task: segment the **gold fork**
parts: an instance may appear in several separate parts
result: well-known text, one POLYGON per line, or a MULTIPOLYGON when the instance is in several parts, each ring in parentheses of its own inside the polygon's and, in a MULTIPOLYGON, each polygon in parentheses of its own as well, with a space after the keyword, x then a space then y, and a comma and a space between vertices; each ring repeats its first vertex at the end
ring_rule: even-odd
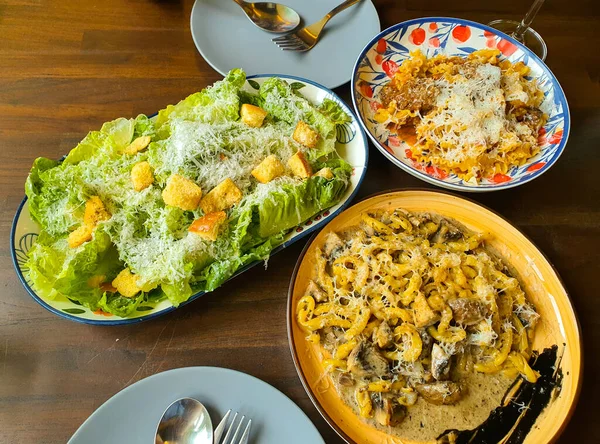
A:
POLYGON ((272 39, 282 50, 298 51, 302 52, 307 51, 314 47, 318 41, 323 29, 329 20, 335 15, 361 1, 362 0, 346 0, 346 1, 334 8, 320 20, 293 33, 287 34, 283 36, 272 39))

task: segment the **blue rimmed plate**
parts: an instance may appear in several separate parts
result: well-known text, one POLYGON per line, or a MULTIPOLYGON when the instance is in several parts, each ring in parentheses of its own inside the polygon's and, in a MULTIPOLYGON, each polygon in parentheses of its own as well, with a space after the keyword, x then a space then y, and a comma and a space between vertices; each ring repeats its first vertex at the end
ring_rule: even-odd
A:
POLYGON ((568 104, 562 88, 551 71, 534 53, 512 38, 492 28, 475 22, 455 18, 433 17, 406 21, 384 30, 369 42, 357 59, 352 78, 352 100, 361 124, 378 149, 393 163, 410 174, 432 184, 459 191, 478 192, 511 188, 529 182, 544 173, 558 160, 566 145, 570 128, 570 118, 568 104), (477 50, 495 47, 500 50, 503 57, 514 63, 521 61, 531 69, 531 77, 537 79, 545 97, 541 109, 550 117, 538 136, 542 151, 522 166, 513 167, 505 174, 497 174, 491 178, 484 178, 476 184, 466 182, 453 174, 449 175, 434 166, 421 164, 411 158, 410 147, 400 136, 389 131, 374 119, 375 112, 382 106, 378 98, 382 86, 388 83, 400 64, 409 57, 410 52, 419 49, 429 58, 439 54, 450 56, 465 56, 477 50))
MULTIPOLYGON (((368 146, 366 137, 352 110, 332 91, 312 81, 293 76, 270 74, 263 74, 248 77, 244 88, 249 91, 256 91, 264 81, 272 77, 279 77, 291 83, 308 99, 318 104, 327 98, 336 101, 353 120, 349 123, 337 127, 337 137, 336 148, 338 152, 353 168, 349 187, 340 203, 314 216, 290 232, 282 245, 273 250, 272 254, 276 253, 321 227, 346 207, 354 197, 365 175, 368 159, 368 146)), ((11 233, 12 258, 18 276, 28 293, 42 306, 57 315, 78 322, 99 325, 117 325, 134 323, 153 318, 169 312, 175 309, 169 301, 165 300, 154 306, 141 304, 133 315, 127 318, 123 318, 100 311, 92 311, 76 302, 63 297, 49 299, 35 292, 29 279, 29 271, 26 265, 28 252, 38 236, 39 226, 31 219, 26 197, 20 205, 14 218, 11 233)), ((180 307, 202 296, 204 291, 192 295, 189 300, 178 306, 180 307)), ((239 270, 234 277, 248 270, 260 262, 255 262, 239 270)))

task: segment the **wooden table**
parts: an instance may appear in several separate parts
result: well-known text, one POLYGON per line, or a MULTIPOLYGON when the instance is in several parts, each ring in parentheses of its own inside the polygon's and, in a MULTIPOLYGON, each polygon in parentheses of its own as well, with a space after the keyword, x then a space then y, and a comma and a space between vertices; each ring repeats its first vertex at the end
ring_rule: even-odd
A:
MULTIPOLYGON (((341 442, 312 406, 296 374, 288 348, 285 320, 287 290, 292 269, 305 242, 299 242, 270 262, 267 272, 260 266, 181 310, 140 325, 104 328, 77 324, 48 313, 31 299, 18 281, 11 262, 8 239, 13 215, 24 194, 23 185, 33 159, 39 156, 57 158, 71 149, 89 131, 114 118, 154 112, 221 78, 197 53, 188 28, 192 0, 0 0, 0 239, 0 283, 0 442, 23 443, 63 443, 96 408, 123 388, 147 376, 173 368, 202 365, 226 367, 246 372, 270 383, 295 401, 313 420, 327 442, 341 442)), ((568 147, 557 165, 540 179, 514 190, 469 196, 501 213, 529 235, 554 263, 566 283, 582 325, 586 359, 584 385, 577 410, 560 442, 600 442, 600 422, 597 418, 600 389, 600 299, 598 295, 600 252, 600 35, 598 31, 600 8, 595 0, 548 1, 534 25, 547 41, 549 51, 548 64, 561 82, 570 103, 573 125, 568 147)), ((530 1, 438 0, 376 0, 383 28, 407 19, 436 15, 461 17, 486 23, 495 18, 520 18, 530 1)), ((369 169, 358 198, 389 188, 428 186, 393 166, 372 146, 369 169)), ((349 86, 338 88, 340 95, 349 98, 349 86)))

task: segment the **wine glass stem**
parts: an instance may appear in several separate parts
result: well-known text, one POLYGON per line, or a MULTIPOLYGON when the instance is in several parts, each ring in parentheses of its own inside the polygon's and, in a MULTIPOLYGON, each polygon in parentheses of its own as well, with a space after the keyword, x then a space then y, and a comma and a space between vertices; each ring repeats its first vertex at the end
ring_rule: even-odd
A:
POLYGON ((514 33, 515 39, 522 42, 524 39, 524 35, 527 30, 530 26, 542 5, 544 4, 545 0, 535 0, 533 4, 523 19, 517 27, 514 33))

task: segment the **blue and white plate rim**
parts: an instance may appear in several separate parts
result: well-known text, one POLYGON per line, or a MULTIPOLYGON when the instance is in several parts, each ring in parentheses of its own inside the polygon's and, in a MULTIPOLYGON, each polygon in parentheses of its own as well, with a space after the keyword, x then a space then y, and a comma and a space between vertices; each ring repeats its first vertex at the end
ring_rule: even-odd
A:
MULTIPOLYGON (((21 283, 32 298, 40 305, 54 314, 66 319, 80 323, 91 325, 113 326, 137 323, 153 319, 171 312, 184 306, 203 296, 206 292, 199 292, 194 294, 186 301, 182 303, 177 307, 172 306, 151 314, 134 318, 124 318, 113 320, 98 320, 81 318, 59 310, 46 303, 31 287, 26 280, 17 261, 16 234, 17 225, 23 208, 27 201, 26 195, 19 205, 13 220, 10 235, 10 251, 14 268, 21 283)), ((368 140, 361 125, 357 123, 357 129, 362 136, 365 154, 365 161, 357 184, 347 199, 333 212, 298 235, 278 246, 271 252, 270 258, 295 242, 308 236, 344 210, 354 199, 365 177, 369 158, 368 140)), ((247 80, 277 77, 305 83, 320 89, 336 99, 337 103, 352 117, 355 122, 360 122, 354 111, 333 91, 317 83, 307 79, 295 76, 282 74, 258 74, 247 76, 247 80)), ((230 279, 232 279, 263 261, 256 261, 238 270, 230 279)))
POLYGON ((484 24, 469 20, 450 17, 434 16, 407 20, 391 26, 374 36, 365 46, 357 58, 353 70, 351 81, 351 98, 360 126, 380 152, 395 165, 412 175, 429 183, 442 187, 458 191, 475 192, 487 192, 512 188, 528 182, 540 176, 552 167, 557 161, 564 151, 570 134, 571 122, 570 111, 564 90, 551 70, 535 53, 512 37, 498 30, 484 24), (463 25, 472 26, 493 33, 515 45, 538 63, 550 80, 555 91, 559 93, 559 99, 564 111, 564 130, 562 139, 553 156, 542 168, 530 174, 526 178, 501 184, 480 186, 475 187, 449 183, 437 178, 433 177, 407 165, 386 150, 381 143, 368 129, 359 110, 355 86, 358 80, 359 68, 360 63, 378 40, 388 34, 404 27, 432 22, 444 22, 442 21, 463 25))

